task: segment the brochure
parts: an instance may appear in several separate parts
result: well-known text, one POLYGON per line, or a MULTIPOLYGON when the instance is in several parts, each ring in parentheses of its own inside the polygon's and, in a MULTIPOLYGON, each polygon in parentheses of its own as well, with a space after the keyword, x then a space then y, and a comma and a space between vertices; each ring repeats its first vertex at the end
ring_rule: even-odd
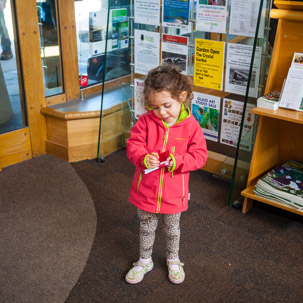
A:
POLYGON ((192 113, 193 115, 199 123, 203 130, 204 135, 206 139, 213 141, 218 142, 219 123, 221 98, 214 96, 206 94, 199 93, 197 92, 193 92, 194 96, 192 100, 192 113))
POLYGON ((123 9, 115 9, 111 10, 111 26, 110 37, 108 37, 112 39, 112 49, 120 49, 127 48, 129 44, 129 25, 127 13, 127 9, 125 8, 121 8, 123 9))
POLYGON ((263 108, 265 108, 275 110, 279 107, 280 93, 279 91, 275 91, 275 90, 265 95, 258 98, 257 101, 257 106, 263 108))
MULTIPOLYGON (((108 37, 107 52, 111 51, 115 49, 121 49, 129 47, 129 25, 126 8, 122 8, 120 9, 116 9, 110 10, 108 37)), ((107 25, 107 9, 102 9, 99 11, 89 12, 89 50, 91 55, 95 55, 100 54, 105 52, 106 31, 107 25)))
POLYGON ((195 39, 195 54, 194 77, 194 85, 201 86, 217 90, 223 90, 223 76, 224 60, 225 42, 219 41, 210 40, 202 39, 195 39))
POLYGON ((294 67, 298 68, 302 68, 303 70, 303 53, 299 53, 295 52, 293 56, 292 62, 291 64, 291 68, 294 67))
POLYGON ((189 25, 189 13, 190 1, 188 0, 163 0, 162 9, 162 26, 165 27, 171 27, 181 29, 188 29, 189 25))
POLYGON ((303 96, 303 68, 291 67, 288 72, 288 74, 285 82, 283 86, 281 98, 279 103, 279 107, 296 110, 303 110, 303 100, 302 102, 303 96))
POLYGON ((143 30, 134 30, 135 36, 135 73, 143 74, 145 75, 153 68, 157 67, 159 64, 160 40, 160 33, 147 31, 143 30))
POLYGON ((183 74, 187 74, 188 56, 188 37, 176 36, 164 34, 162 36, 162 50, 161 63, 164 64, 170 64, 178 66, 181 70, 183 74))
POLYGON ((134 22, 144 24, 158 26, 160 25, 160 0, 135 0, 134 3, 134 22))
POLYGON ((198 1, 197 5, 196 22, 196 30, 207 32, 226 33, 227 8, 226 0, 220 1, 198 1))
MULTIPOLYGON (((107 11, 106 9, 102 9, 98 11, 89 12, 89 48, 90 54, 94 55, 98 54, 106 52, 105 51, 105 42, 106 38, 107 20, 107 11)), ((111 51, 111 43, 108 43, 108 47, 107 51, 111 51)))
MULTIPOLYGON (((259 9, 260 5, 260 1, 250 0, 242 1, 244 0, 231 0, 230 22, 229 29, 229 34, 234 35, 246 36, 251 37, 255 37, 255 35, 258 18, 259 9)), ((260 21, 258 37, 263 39, 264 35, 264 25, 265 19, 266 1, 263 1, 263 5, 261 19, 260 21)))
MULTIPOLYGON (((240 101, 231 100, 231 99, 224 98, 223 101, 222 115, 221 130, 220 143, 236 147, 238 143, 239 136, 244 103, 240 101)), ((240 148, 247 151, 251 151, 252 146, 252 142, 253 128, 255 117, 251 112, 251 111, 255 106, 251 104, 246 104, 246 111, 244 119, 244 123, 242 131, 242 136, 240 144, 240 148)))
MULTIPOLYGON (((252 54, 253 46, 233 43, 228 43, 227 50, 226 68, 225 83, 225 91, 241 95, 245 95, 247 87, 252 54)), ((252 97, 258 97, 258 90, 259 78, 261 62, 261 47, 256 47, 255 54, 250 82, 249 92, 248 95, 252 97)))

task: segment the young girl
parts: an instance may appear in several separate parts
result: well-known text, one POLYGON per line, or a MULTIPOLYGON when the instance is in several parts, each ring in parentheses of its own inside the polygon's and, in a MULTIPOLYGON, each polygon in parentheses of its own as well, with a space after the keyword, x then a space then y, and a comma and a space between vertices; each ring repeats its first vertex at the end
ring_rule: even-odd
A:
POLYGON ((187 210, 189 194, 188 190, 189 172, 200 168, 205 164, 207 157, 207 151, 205 139, 200 126, 184 102, 192 100, 192 85, 188 77, 182 74, 177 67, 170 65, 157 67, 149 72, 144 84, 144 98, 148 112, 141 116, 133 127, 127 143, 127 155, 129 159, 136 167, 135 173, 128 200, 137 207, 140 224, 140 258, 126 275, 126 281, 133 284, 139 283, 147 272, 153 269, 153 263, 151 258, 159 214, 162 214, 163 229, 166 235, 168 277, 171 282, 178 284, 183 282, 185 277, 183 266, 179 259, 180 228, 179 224, 181 212, 187 210), (144 169, 156 169, 161 163, 166 161, 166 165, 146 174, 144 169))

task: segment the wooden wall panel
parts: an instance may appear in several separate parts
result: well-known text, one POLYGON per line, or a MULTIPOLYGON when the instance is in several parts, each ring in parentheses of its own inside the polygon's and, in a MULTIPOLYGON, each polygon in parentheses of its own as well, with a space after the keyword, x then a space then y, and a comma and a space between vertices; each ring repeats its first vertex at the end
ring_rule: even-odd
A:
POLYGON ((24 129, 15 131, 0 135, 0 152, 1 166, 6 167, 32 158, 30 139, 29 131, 28 127, 24 129))
POLYGON ((67 146, 68 144, 67 124, 66 120, 59 119, 52 117, 49 116, 45 119, 47 119, 47 140, 56 142, 59 144, 67 146))
POLYGON ((64 89, 66 97, 66 101, 72 100, 80 97, 79 75, 78 66, 77 49, 76 28, 75 17, 74 4, 74 0, 58 0, 59 8, 59 17, 61 37, 61 53, 62 55, 63 69, 64 89))
POLYGON ((52 96, 46 98, 46 106, 49 106, 62 103, 65 102, 66 102, 66 98, 65 94, 61 94, 52 96))
POLYGON ((29 129, 31 140, 32 152, 33 156, 38 156, 45 153, 46 127, 44 116, 40 113, 40 109, 45 106, 44 88, 40 48, 40 44, 38 23, 36 7, 36 1, 15 0, 16 10, 19 30, 18 33, 20 48, 21 63, 24 80, 24 87, 29 129))

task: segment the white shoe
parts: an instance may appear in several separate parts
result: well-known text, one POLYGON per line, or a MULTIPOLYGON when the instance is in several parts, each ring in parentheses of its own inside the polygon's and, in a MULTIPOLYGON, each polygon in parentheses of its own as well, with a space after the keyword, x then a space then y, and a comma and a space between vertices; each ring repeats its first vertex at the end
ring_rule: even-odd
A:
POLYGON ((179 284, 183 282, 185 278, 185 273, 183 268, 184 264, 179 261, 181 260, 167 260, 168 272, 169 272, 168 277, 170 281, 171 282, 175 284, 179 284), (176 270, 173 270, 171 269, 171 265, 176 265, 180 268, 176 270))
POLYGON ((139 260, 135 263, 133 265, 134 267, 130 269, 125 278, 126 282, 130 283, 131 284, 136 284, 142 281, 144 277, 145 274, 153 269, 153 264, 152 259, 149 263, 145 264, 139 260), (142 268, 140 271, 136 271, 133 269, 137 266, 143 267, 142 268))

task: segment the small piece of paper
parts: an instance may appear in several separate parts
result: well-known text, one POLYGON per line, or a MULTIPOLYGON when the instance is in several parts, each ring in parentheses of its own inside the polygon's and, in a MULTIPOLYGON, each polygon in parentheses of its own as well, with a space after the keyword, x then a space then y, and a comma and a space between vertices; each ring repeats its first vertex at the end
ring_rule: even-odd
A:
POLYGON ((163 161, 165 162, 161 162, 159 166, 155 168, 150 169, 146 169, 144 170, 144 174, 147 174, 159 169, 160 168, 167 166, 169 163, 168 161, 163 161))

